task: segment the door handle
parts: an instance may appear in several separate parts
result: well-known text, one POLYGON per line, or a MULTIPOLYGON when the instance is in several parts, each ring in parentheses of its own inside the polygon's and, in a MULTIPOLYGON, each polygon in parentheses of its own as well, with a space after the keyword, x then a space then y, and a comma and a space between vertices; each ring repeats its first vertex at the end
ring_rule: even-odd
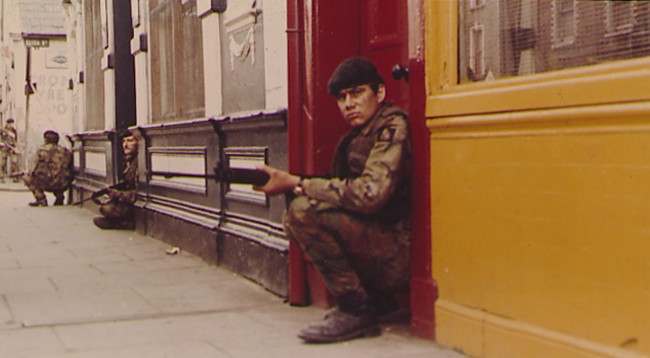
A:
POLYGON ((395 64, 392 69, 392 76, 395 80, 399 80, 404 79, 402 80, 408 81, 409 74, 409 70, 407 66, 404 66, 400 64, 395 64))

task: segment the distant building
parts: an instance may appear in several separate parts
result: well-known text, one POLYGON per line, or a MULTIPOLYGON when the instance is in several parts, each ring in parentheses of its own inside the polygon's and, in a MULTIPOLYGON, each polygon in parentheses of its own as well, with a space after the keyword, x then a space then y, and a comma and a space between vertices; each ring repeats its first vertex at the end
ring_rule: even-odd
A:
POLYGON ((70 57, 68 51, 63 8, 60 0, 1 0, 0 7, 2 14, 0 45, 0 77, 2 81, 2 103, 0 103, 0 119, 14 118, 18 129, 19 143, 23 164, 30 158, 42 141, 42 132, 47 129, 54 129, 63 134, 68 134, 78 129, 73 123, 70 106, 71 100, 69 69, 70 65, 70 57))

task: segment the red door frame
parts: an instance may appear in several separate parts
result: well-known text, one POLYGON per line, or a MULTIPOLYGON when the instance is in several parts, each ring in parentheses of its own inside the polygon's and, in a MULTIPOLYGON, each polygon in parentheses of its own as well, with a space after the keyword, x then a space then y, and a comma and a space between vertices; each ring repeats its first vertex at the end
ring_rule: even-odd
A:
MULTIPOLYGON (((349 0, 289 0, 287 4, 288 20, 288 71, 289 95, 288 124, 289 168, 291 172, 306 175, 318 175, 326 172, 338 138, 346 129, 344 122, 338 119, 339 114, 335 102, 327 95, 326 86, 328 77, 340 61, 360 52, 360 33, 356 25, 361 11, 360 3, 349 0)), ((429 200, 429 155, 428 132, 425 123, 425 94, 424 64, 421 59, 411 58, 409 62, 410 71, 409 88, 409 107, 414 157, 413 183, 413 223, 414 231, 411 254, 412 265, 411 292, 412 330, 414 334, 434 338, 434 302, 437 297, 436 285, 431 275, 430 205, 429 200)), ((307 304, 309 299, 308 276, 303 255, 295 245, 290 245, 289 302, 296 305, 307 304)), ((320 298, 311 296, 313 301, 320 298)))

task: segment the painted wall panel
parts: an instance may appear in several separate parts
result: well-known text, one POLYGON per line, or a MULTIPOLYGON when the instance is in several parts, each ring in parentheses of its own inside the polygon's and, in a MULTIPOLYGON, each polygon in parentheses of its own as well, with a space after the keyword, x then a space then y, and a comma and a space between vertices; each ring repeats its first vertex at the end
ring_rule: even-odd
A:
MULTIPOLYGON (((650 149, 650 104, 641 103, 636 105, 603 106, 572 114, 559 110, 552 113, 530 113, 528 120, 503 124, 495 116, 493 121, 464 127, 433 125, 431 139, 431 166, 433 261, 433 275, 437 280, 441 299, 467 307, 474 307, 491 314, 610 346, 650 352, 650 311, 646 308, 650 293, 650 268, 646 253, 650 244, 650 164, 647 154, 650 149)), ((444 333, 453 326, 438 325, 444 333)))

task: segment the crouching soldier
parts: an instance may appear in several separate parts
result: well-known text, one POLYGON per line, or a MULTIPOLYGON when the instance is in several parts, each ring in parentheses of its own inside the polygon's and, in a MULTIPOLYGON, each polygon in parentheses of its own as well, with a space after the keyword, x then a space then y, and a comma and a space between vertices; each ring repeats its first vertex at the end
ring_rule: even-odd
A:
POLYGON ((64 193, 68 188, 73 178, 72 163, 72 153, 66 148, 58 145, 59 139, 59 134, 51 129, 44 132, 44 143, 37 151, 31 173, 23 177, 24 183, 32 192, 36 200, 28 204, 35 207, 48 205, 46 197, 44 192, 53 192, 56 199, 54 205, 56 206, 64 204, 64 193))
POLYGON ((129 229, 131 230, 135 228, 134 213, 134 204, 137 199, 136 187, 137 179, 137 168, 138 138, 130 132, 126 132, 123 136, 122 142, 122 146, 124 157, 123 181, 112 187, 100 191, 94 194, 93 200, 100 205, 99 210, 102 216, 93 219, 94 224, 101 229, 129 229), (102 196, 108 199, 104 201, 99 200, 102 196))
POLYGON ((409 177, 411 156, 406 112, 386 101, 386 90, 383 80, 372 63, 363 58, 351 58, 340 64, 329 79, 328 90, 335 98, 341 113, 352 129, 341 139, 336 150, 330 178, 302 178, 277 169, 265 166, 258 168, 268 173, 270 178, 264 186, 256 188, 270 195, 291 191, 296 195, 285 214, 284 225, 289 238, 296 241, 311 259, 323 278, 336 303, 336 308, 325 316, 324 320, 302 330, 298 336, 307 342, 334 342, 362 336, 379 334, 378 318, 399 309, 394 294, 408 289, 410 233, 409 216, 409 177))

